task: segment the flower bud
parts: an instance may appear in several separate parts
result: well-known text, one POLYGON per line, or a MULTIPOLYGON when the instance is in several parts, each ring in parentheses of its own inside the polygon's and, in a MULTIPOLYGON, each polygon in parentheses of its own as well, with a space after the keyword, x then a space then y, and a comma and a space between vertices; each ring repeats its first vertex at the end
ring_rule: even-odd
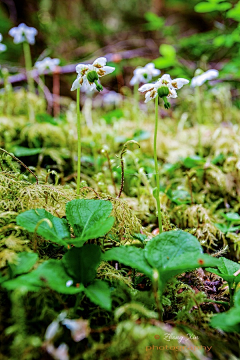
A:
POLYGON ((97 72, 95 71, 91 71, 87 73, 87 78, 90 83, 94 83, 99 78, 97 72))

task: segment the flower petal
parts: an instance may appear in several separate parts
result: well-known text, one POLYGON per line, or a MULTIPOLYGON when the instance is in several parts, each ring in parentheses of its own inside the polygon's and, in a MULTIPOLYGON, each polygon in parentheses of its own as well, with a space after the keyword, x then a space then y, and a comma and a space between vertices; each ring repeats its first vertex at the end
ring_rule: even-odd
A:
POLYGON ((211 69, 207 71, 206 70, 205 75, 207 80, 211 80, 216 78, 220 75, 219 74, 218 70, 212 69, 211 69))
POLYGON ((155 98, 156 98, 157 94, 157 92, 154 88, 154 90, 150 91, 147 92, 145 96, 145 103, 146 103, 155 98))
POLYGON ((163 85, 167 85, 168 86, 171 82, 172 80, 169 74, 165 74, 158 80, 161 80, 161 82, 163 85))
POLYGON ((145 84, 141 86, 138 90, 138 91, 143 92, 150 91, 148 90, 154 89, 154 84, 145 84))
POLYGON ((106 65, 107 61, 108 60, 104 57, 99 57, 101 58, 98 58, 94 61, 92 65, 95 67, 100 68, 106 65))
POLYGON ((169 96, 168 94, 167 98, 177 98, 177 93, 175 89, 171 88, 169 88, 169 96))
POLYGON ((115 69, 116 68, 108 66, 104 66, 100 68, 95 69, 97 70, 96 71, 99 77, 101 77, 108 74, 112 73, 115 69))
POLYGON ((81 87, 82 84, 81 83, 82 79, 83 80, 81 76, 78 75, 77 78, 73 83, 71 89, 71 91, 73 91, 81 87))
POLYGON ((174 88, 175 89, 181 89, 184 85, 189 83, 189 80, 182 78, 177 78, 173 80, 172 79, 171 84, 174 88))

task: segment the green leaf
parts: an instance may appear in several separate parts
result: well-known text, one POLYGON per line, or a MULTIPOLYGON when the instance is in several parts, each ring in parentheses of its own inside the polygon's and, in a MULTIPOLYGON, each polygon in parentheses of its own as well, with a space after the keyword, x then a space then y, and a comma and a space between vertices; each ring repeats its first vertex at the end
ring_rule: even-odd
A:
POLYGON ((207 268, 206 270, 215 274, 221 277, 226 281, 231 283, 235 282, 236 283, 240 282, 240 276, 234 276, 234 272, 235 274, 240 268, 240 264, 237 263, 223 257, 222 257, 219 259, 218 270, 210 268, 207 268))
MULTIPOLYGON (((110 201, 98 200, 92 200, 78 199, 70 201, 66 205, 66 215, 69 222, 72 227, 77 238, 76 241, 80 240, 85 240, 85 241, 103 236, 112 228, 114 221, 114 217, 108 217, 111 213, 112 209, 112 204, 110 201)), ((74 243, 74 239, 71 239, 71 241, 75 246, 79 246, 79 242, 74 243)), ((80 245, 81 247, 83 242, 82 241, 80 245)))
POLYGON ((189 253, 185 253, 180 256, 176 259, 175 258, 175 263, 170 265, 170 264, 163 268, 158 268, 160 275, 162 283, 163 288, 167 282, 168 281, 173 277, 184 272, 194 270, 200 267, 216 266, 217 267, 219 263, 219 259, 217 259, 207 254, 195 255, 191 257, 189 253))
POLYGON ((69 276, 65 271, 64 267, 61 261, 57 260, 48 260, 43 263, 35 270, 28 274, 20 276, 12 280, 9 280, 3 283, 2 286, 9 290, 13 290, 20 287, 25 287, 27 291, 39 291, 41 287, 48 287, 60 293, 67 294, 75 294, 81 292, 84 288, 82 284, 79 288, 72 286, 68 286, 66 285, 69 280, 73 280, 69 276))
POLYGON ((196 237, 182 230, 176 231, 169 231, 158 235, 148 242, 145 248, 145 255, 150 265, 154 268, 162 268, 174 266, 177 259, 183 254, 187 257, 193 258, 198 256, 202 254, 202 248, 199 242, 196 237))
POLYGON ((227 17, 230 18, 234 19, 234 20, 239 22, 240 20, 240 2, 238 2, 235 7, 228 11, 227 13, 227 17))
POLYGON ((28 148, 20 146, 14 146, 11 150, 17 158, 18 157, 30 156, 35 155, 41 153, 43 149, 41 148, 28 148))
POLYGON ((240 333, 240 314, 239 307, 237 308, 233 307, 233 308, 226 312, 219 314, 215 315, 211 320, 210 324, 213 328, 217 328, 222 330, 226 332, 233 332, 240 333))
POLYGON ((17 225, 21 226, 30 232, 35 232, 36 227, 41 220, 46 219, 51 221, 52 227, 49 226, 49 222, 45 221, 42 221, 37 228, 37 233, 42 236, 46 239, 57 243, 61 245, 66 245, 66 243, 63 239, 70 237, 70 231, 66 220, 55 217, 44 209, 33 209, 22 213, 17 216, 17 225))
POLYGON ((107 283, 101 280, 96 280, 86 288, 84 290, 87 297, 94 303, 109 311, 111 310, 111 291, 107 283))
POLYGON ((196 237, 186 232, 180 230, 178 231, 171 231, 162 233, 151 240, 145 247, 145 255, 149 263, 154 268, 158 269, 160 276, 162 287, 164 287, 167 281, 173 277, 183 272, 193 270, 199 267, 213 266, 218 266, 218 259, 202 253, 202 249, 196 237))
POLYGON ((85 285, 94 280, 96 276, 96 270, 101 260, 101 251, 99 246, 88 244, 83 247, 79 248, 73 248, 68 251, 63 257, 62 261, 67 273, 78 283, 82 283, 85 285))
POLYGON ((164 57, 166 58, 175 59, 176 55, 176 51, 174 47, 172 45, 166 44, 162 44, 161 46, 160 44, 159 50, 160 54, 164 57))
POLYGON ((31 269, 38 259, 38 255, 36 253, 26 252, 21 252, 23 253, 19 253, 17 257, 17 263, 9 263, 9 266, 11 270, 11 273, 12 277, 13 277, 20 274, 26 273, 31 270, 31 269))
POLYGON ((192 168, 194 167, 204 165, 202 164, 206 163, 206 160, 205 159, 199 156, 195 155, 194 156, 190 156, 185 158, 183 161, 183 165, 187 168, 192 168))
POLYGON ((233 222, 238 222, 240 221, 240 217, 238 213, 232 212, 231 212, 224 214, 223 212, 222 215, 226 220, 233 222))
POLYGON ((143 249, 130 246, 126 247, 122 246, 123 247, 119 247, 113 248, 102 255, 102 259, 106 261, 115 260, 116 260, 125 265, 130 266, 135 269, 137 269, 145 274, 152 279, 152 275, 153 271, 149 264, 148 263, 144 255, 144 251, 143 249))
POLYGON ((224 2, 220 4, 213 2, 200 2, 202 3, 198 3, 194 8, 196 12, 204 13, 208 12, 217 11, 225 11, 231 8, 232 5, 230 3, 226 2, 224 2))

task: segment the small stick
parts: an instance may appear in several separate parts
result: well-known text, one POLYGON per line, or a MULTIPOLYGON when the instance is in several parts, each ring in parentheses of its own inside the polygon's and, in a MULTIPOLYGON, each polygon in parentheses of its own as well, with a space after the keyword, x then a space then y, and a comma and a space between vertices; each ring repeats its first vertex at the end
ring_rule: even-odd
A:
POLYGON ((15 160, 19 163, 26 169, 34 176, 36 180, 36 184, 38 185, 38 178, 24 163, 16 157, 4 149, 0 148, 1 151, 9 155, 15 160))

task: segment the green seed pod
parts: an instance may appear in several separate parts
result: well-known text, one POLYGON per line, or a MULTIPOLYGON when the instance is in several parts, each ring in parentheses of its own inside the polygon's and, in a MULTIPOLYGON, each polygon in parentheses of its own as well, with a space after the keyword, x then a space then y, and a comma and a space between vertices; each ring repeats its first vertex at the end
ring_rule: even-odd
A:
POLYGON ((169 95, 169 88, 167 86, 163 86, 161 87, 157 90, 158 94, 159 97, 162 98, 163 98, 169 95))
POLYGON ((90 83, 94 83, 99 78, 97 72, 95 71, 91 71, 87 73, 87 78, 90 83))

